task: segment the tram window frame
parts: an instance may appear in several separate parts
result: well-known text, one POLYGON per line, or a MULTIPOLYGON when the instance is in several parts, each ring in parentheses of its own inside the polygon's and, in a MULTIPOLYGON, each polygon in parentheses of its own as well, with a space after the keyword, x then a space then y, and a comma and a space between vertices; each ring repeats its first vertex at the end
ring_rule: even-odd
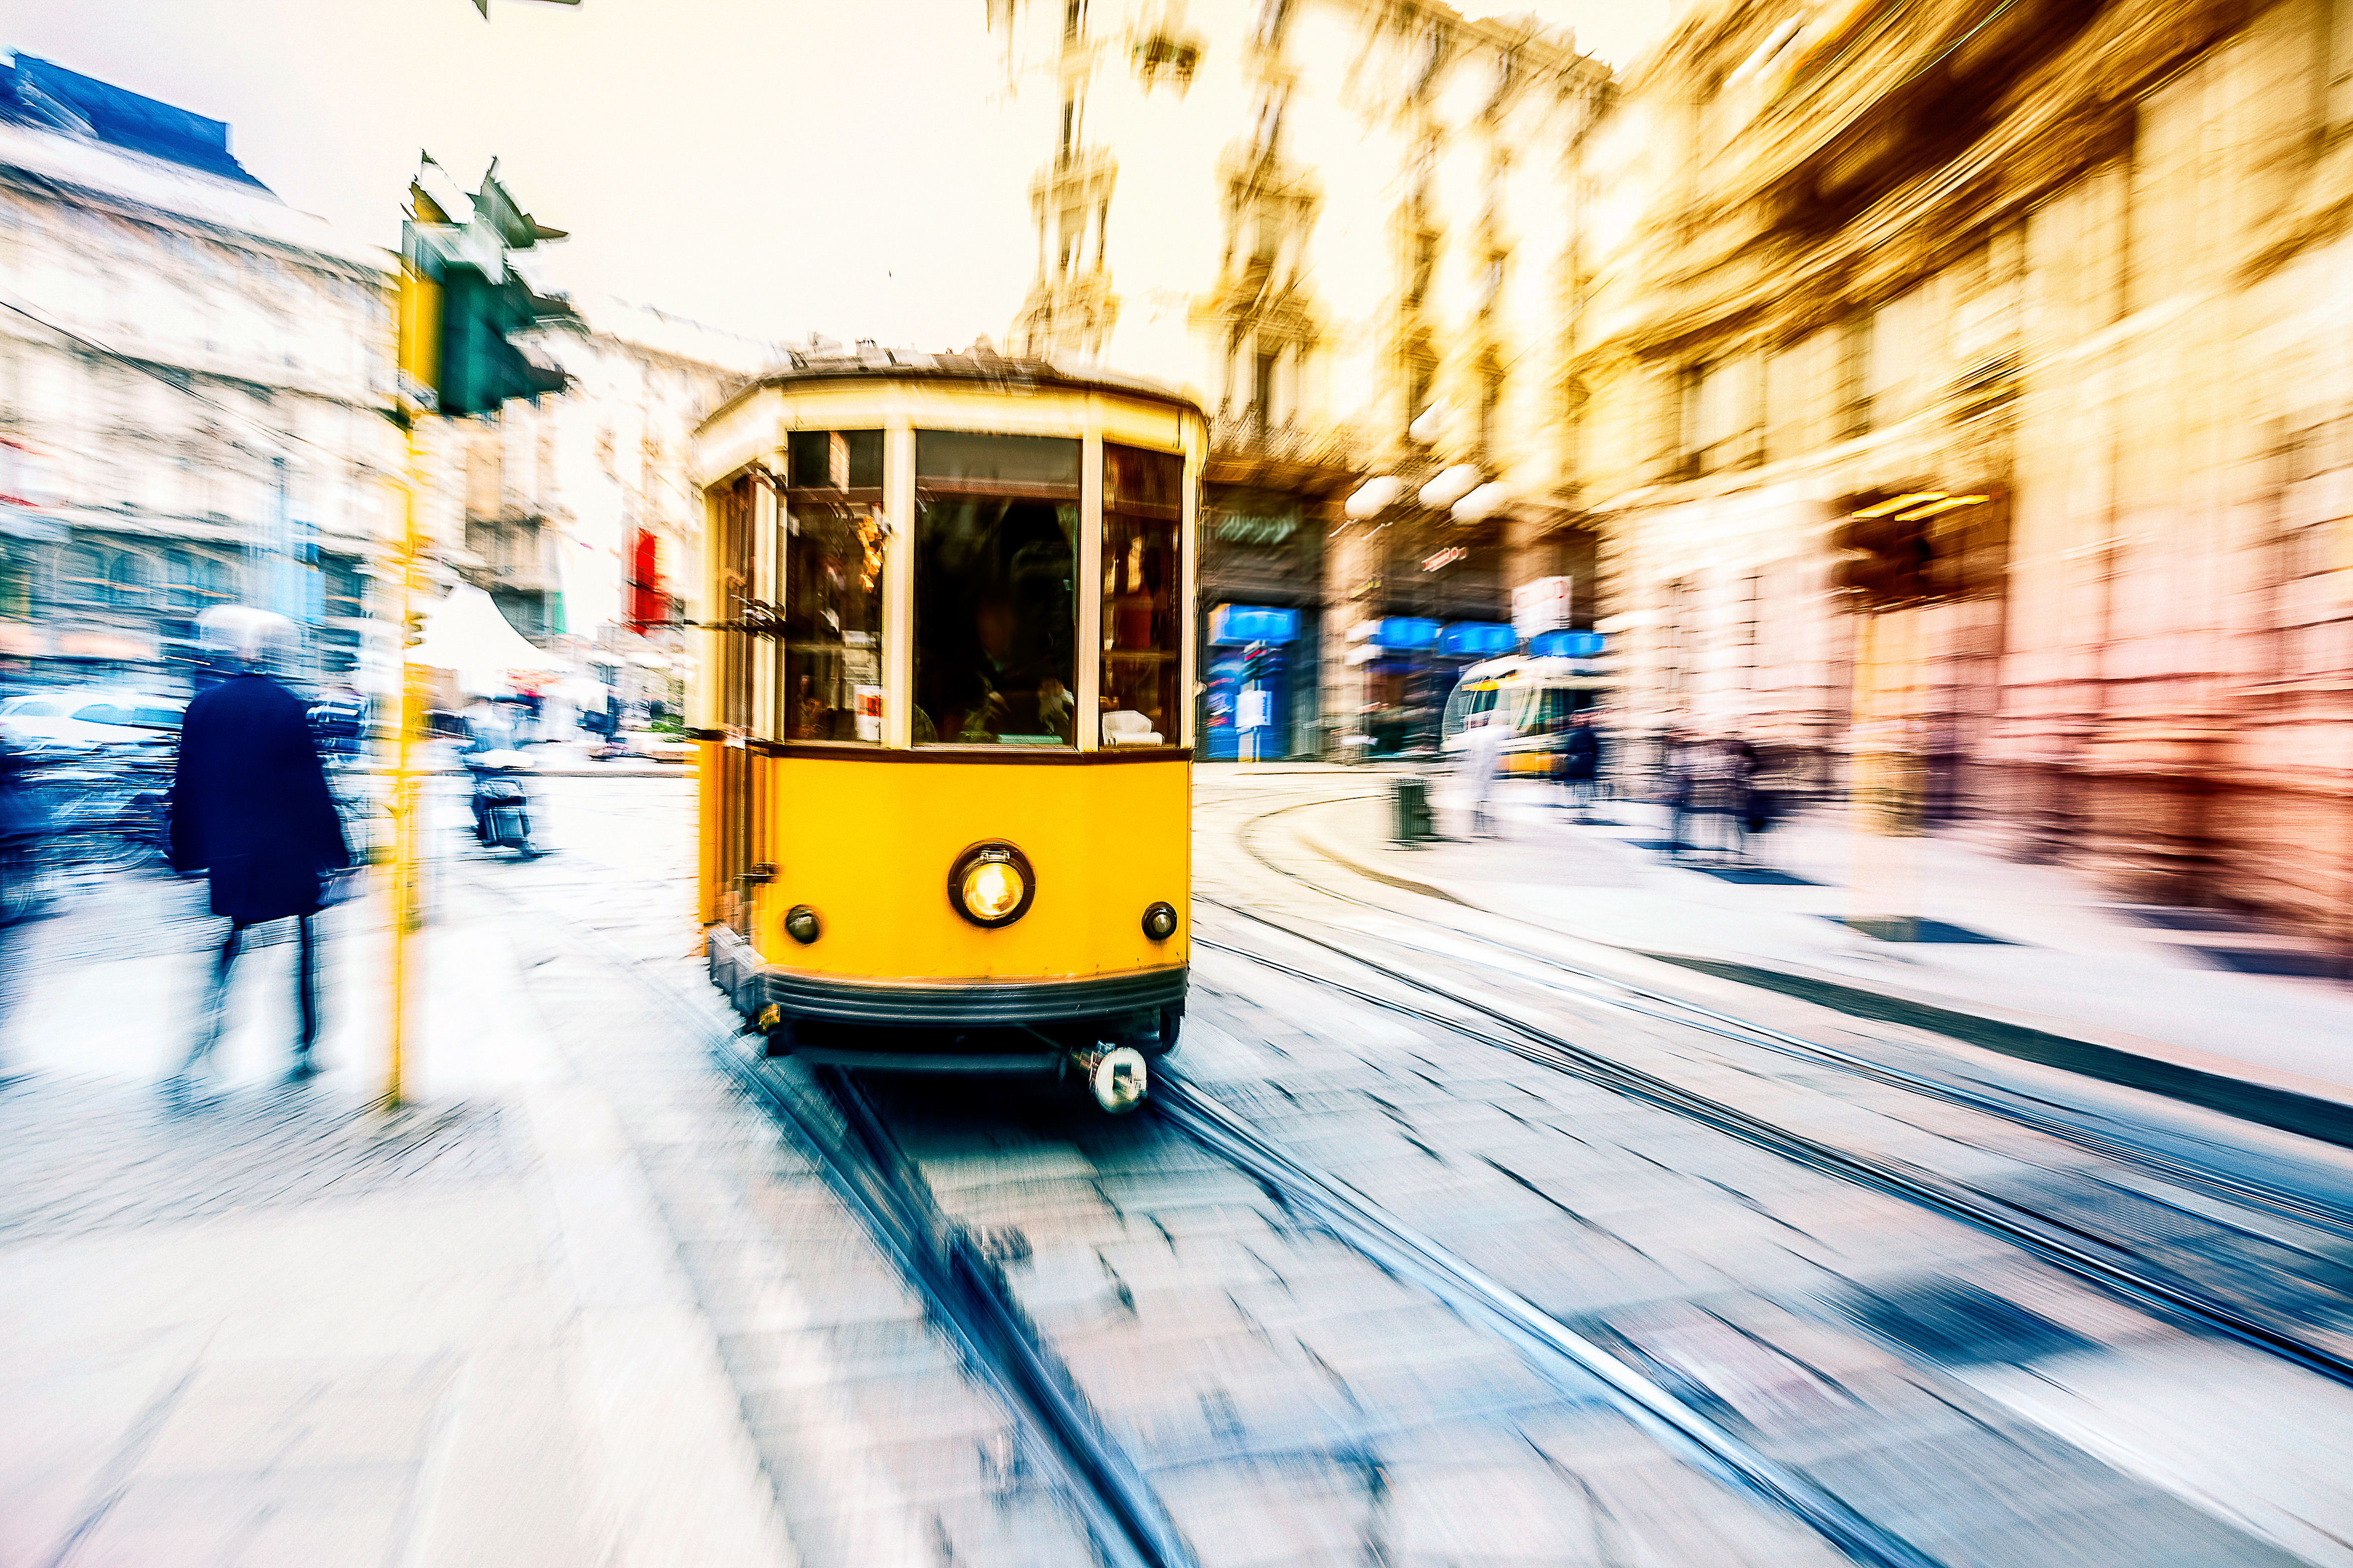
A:
POLYGON ((879 488, 845 491, 787 488, 781 509, 779 553, 781 634, 778 639, 779 727, 788 742, 878 747, 886 744, 888 528, 879 488), (820 558, 839 563, 840 577, 819 577, 810 569, 820 558), (830 582, 845 583, 851 570, 864 577, 855 590, 828 591, 830 582))
POLYGON ((1065 752, 1076 749, 1082 534, 1080 486, 1084 444, 1081 438, 952 430, 915 430, 916 480, 911 715, 915 746, 1011 745, 1065 752), (1037 531, 1049 522, 1063 546, 1062 574, 1057 585, 1050 556, 1021 561, 1044 537, 1007 550, 1008 530, 1037 531), (1006 664, 987 648, 991 638, 1000 641, 1006 664), (1008 668, 1016 683, 1035 675, 1035 686, 1005 683, 1008 668))
MULTIPOLYGON (((1183 503, 1186 463, 1183 455, 1108 441, 1103 445, 1102 644, 1098 663, 1099 726, 1113 712, 1142 713, 1160 745, 1182 745, 1188 708, 1181 689, 1185 635, 1183 503), (1156 710, 1123 700, 1149 681, 1156 710)), ((1107 750, 1129 743, 1106 727, 1100 740, 1107 750)))

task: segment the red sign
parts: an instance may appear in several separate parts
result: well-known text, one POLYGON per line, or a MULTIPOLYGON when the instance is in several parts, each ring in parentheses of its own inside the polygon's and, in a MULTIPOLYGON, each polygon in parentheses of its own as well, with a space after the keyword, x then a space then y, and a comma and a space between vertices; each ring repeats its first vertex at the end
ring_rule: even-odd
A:
POLYGON ((643 636, 650 627, 668 619, 667 597, 661 573, 659 536, 649 530, 636 530, 628 554, 625 616, 628 630, 643 636))

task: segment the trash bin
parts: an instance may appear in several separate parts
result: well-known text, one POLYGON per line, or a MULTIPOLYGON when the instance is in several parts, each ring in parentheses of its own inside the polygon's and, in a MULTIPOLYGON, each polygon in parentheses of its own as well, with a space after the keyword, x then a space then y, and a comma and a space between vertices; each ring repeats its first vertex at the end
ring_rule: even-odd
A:
POLYGON ((1393 816, 1394 819, 1393 837, 1397 842, 1411 844, 1427 841, 1434 837, 1427 795, 1426 780, 1419 776, 1405 776, 1392 780, 1393 816))

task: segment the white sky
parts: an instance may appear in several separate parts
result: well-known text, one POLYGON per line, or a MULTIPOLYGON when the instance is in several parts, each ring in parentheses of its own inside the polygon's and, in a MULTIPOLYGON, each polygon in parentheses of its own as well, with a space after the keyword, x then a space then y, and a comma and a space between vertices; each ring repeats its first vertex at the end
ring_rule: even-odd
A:
MULTIPOLYGON (((548 253, 547 281, 589 297, 608 293, 758 337, 867 337, 936 350, 1005 332, 1034 261, 1025 186, 1044 150, 1019 142, 997 108, 999 48, 987 35, 985 0, 584 0, 578 7, 493 0, 488 24, 463 0, 0 0, 0 49, 18 50, 231 124, 233 152, 290 205, 323 216, 358 238, 392 247, 417 151, 427 149, 469 189, 493 153, 510 190, 543 222, 575 237, 548 253)), ((1620 64, 1665 25, 1669 0, 1503 0, 1461 7, 1472 15, 1530 14, 1577 30, 1581 47, 1620 64)))

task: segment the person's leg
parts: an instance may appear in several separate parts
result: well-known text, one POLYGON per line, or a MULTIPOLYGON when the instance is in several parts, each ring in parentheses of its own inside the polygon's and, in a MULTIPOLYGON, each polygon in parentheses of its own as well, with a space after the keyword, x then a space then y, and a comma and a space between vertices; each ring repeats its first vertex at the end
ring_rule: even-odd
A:
POLYGON ((315 932, 314 916, 305 915, 297 918, 296 982, 300 1027, 296 1054, 296 1071, 308 1072, 318 1030, 315 932))
POLYGON ((184 1079, 196 1070, 212 1054, 224 1024, 229 977, 241 947, 244 922, 232 920, 227 932, 216 954, 207 984, 206 995, 198 1012, 196 1035, 176 1077, 184 1079))

